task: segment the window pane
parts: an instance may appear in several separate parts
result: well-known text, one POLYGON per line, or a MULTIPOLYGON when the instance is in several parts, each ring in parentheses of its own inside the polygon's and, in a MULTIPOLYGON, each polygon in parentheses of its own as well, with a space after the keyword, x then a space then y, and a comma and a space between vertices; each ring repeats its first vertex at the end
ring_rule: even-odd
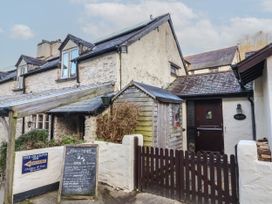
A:
POLYGON ((69 59, 69 53, 64 53, 62 57, 62 78, 66 78, 68 77, 68 73, 69 59))
MULTIPOLYGON (((76 63, 75 62, 71 62, 71 73, 70 71, 71 74, 69 75, 74 76, 76 75, 76 63)), ((78 49, 74 49, 76 50, 72 50, 71 53, 71 60, 72 60, 78 57, 79 56, 78 51, 78 49)))
POLYGON ((36 128, 41 129, 43 128, 43 116, 44 115, 40 114, 38 116, 38 127, 36 128))

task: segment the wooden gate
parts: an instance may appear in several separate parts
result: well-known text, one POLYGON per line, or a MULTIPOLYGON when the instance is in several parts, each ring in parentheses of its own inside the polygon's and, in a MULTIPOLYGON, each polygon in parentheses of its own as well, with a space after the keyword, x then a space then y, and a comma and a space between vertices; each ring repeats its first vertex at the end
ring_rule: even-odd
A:
POLYGON ((136 175, 135 182, 138 190, 156 194, 188 203, 223 203, 227 204, 232 203, 238 203, 238 198, 237 187, 238 183, 237 168, 237 164, 234 155, 231 155, 229 161, 227 155, 223 155, 211 153, 199 153, 197 154, 179 150, 172 150, 159 148, 136 146, 136 166, 135 170, 136 175))

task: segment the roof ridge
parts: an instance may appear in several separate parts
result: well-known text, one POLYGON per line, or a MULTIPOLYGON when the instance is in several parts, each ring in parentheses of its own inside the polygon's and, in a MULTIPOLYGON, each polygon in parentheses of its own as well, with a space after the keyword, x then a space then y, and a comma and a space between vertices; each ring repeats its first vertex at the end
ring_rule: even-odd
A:
MULTIPOLYGON (((203 52, 190 55, 183 57, 186 58, 187 58, 195 56, 199 55, 206 54, 210 53, 215 52, 226 50, 232 48, 237 48, 238 50, 238 46, 236 44, 235 46, 225 47, 226 48, 216 49, 212 50, 203 52)), ((185 59, 187 60, 189 59, 185 59)))
MULTIPOLYGON (((131 33, 133 31, 139 30, 139 33, 141 29, 155 21, 159 18, 165 17, 166 16, 170 14, 168 13, 161 15, 156 17, 153 19, 147 21, 147 22, 137 26, 128 30, 126 30, 123 32, 117 33, 116 35, 112 35, 108 37, 101 40, 97 41, 94 43, 95 45, 100 44, 109 40, 114 39, 118 37, 122 36, 128 33, 131 33)), ((137 34, 136 32, 135 36, 137 34)))

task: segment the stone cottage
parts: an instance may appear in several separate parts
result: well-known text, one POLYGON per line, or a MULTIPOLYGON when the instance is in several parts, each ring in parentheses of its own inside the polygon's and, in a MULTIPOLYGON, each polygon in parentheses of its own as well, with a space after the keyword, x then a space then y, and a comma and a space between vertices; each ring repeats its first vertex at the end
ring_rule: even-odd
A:
MULTIPOLYGON (((179 44, 176 37, 172 21, 169 14, 165 14, 137 25, 120 33, 114 34, 107 37, 96 42, 89 42, 69 34, 64 40, 48 41, 44 40, 38 44, 36 57, 31 57, 22 55, 16 64, 16 70, 4 76, 0 81, 0 100, 7 98, 14 97, 14 100, 22 94, 41 94, 52 91, 91 85, 97 84, 112 83, 112 93, 121 89, 133 80, 161 87, 167 87, 175 78, 186 74, 185 64, 179 44)), ((26 117, 22 119, 18 120, 17 136, 32 129, 49 129, 51 136, 59 136, 59 127, 68 113, 73 129, 67 133, 85 135, 95 132, 86 127, 95 128, 95 116, 94 111, 91 106, 87 112, 71 111, 70 107, 68 112, 57 113, 56 110, 49 113, 42 113, 26 117)), ((79 101, 80 105, 93 104, 97 101, 102 102, 96 98, 79 101)), ((0 129, 1 139, 5 138, 3 127, 0 123, 0 129)), ((77 104, 71 107, 76 107, 77 104)))
POLYGON ((188 56, 184 57, 187 63, 188 74, 194 74, 209 73, 213 72, 230 71, 231 69, 231 65, 237 63, 241 60, 240 54, 238 46, 234 46, 230 47, 201 53, 188 56))

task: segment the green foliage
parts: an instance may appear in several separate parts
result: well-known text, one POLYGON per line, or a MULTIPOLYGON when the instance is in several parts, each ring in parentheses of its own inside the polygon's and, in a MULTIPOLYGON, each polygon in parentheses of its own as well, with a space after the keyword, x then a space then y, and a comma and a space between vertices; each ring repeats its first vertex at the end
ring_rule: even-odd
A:
MULTIPOLYGON (((52 140, 48 141, 48 131, 46 130, 33 130, 19 137, 15 142, 15 150, 18 151, 36 149, 43 148, 73 144, 78 144, 83 143, 83 140, 79 140, 76 136, 66 135, 62 136, 60 141, 52 140)), ((0 179, 4 174, 6 164, 6 160, 7 144, 6 142, 3 142, 0 147, 0 179)))

